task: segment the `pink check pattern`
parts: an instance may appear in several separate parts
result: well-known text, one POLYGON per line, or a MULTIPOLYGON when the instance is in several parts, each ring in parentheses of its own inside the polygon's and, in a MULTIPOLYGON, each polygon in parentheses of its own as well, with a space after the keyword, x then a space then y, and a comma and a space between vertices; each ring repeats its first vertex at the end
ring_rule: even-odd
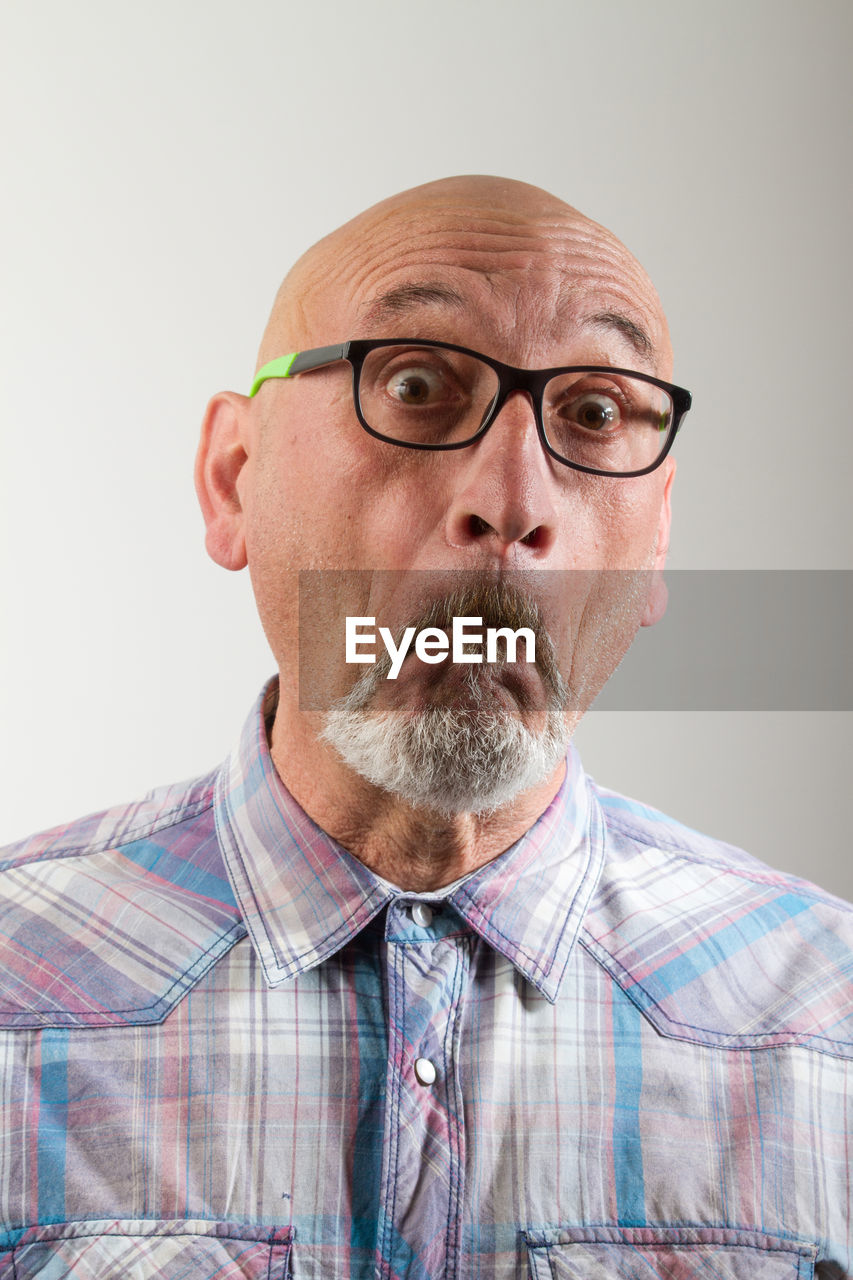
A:
POLYGON ((261 696, 230 759, 212 775, 33 838, 4 851, 0 883, 0 1280, 121 1275, 185 1278, 360 1277, 423 1280, 579 1277, 767 1278, 853 1275, 851 1108, 853 1089, 853 907, 592 783, 571 751, 564 785, 552 805, 517 844, 447 894, 420 895, 431 911, 411 913, 418 895, 395 892, 317 827, 284 789, 269 757, 265 724, 276 694, 273 684, 261 696))

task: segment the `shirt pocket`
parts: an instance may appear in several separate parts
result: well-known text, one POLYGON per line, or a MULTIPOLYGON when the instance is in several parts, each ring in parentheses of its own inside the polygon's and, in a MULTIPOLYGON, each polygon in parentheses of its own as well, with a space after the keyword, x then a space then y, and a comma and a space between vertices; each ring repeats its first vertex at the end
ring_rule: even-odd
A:
POLYGON ((259 1227, 205 1220, 150 1220, 135 1219, 81 1221, 27 1228, 9 1251, 0 1253, 0 1280, 150 1280, 154 1276, 166 1280, 290 1280, 293 1232, 288 1228, 259 1227))
POLYGON ((524 1232, 531 1280, 652 1280, 655 1276, 672 1280, 810 1280, 814 1276, 815 1248, 797 1241, 740 1230, 696 1227, 623 1228, 602 1226, 524 1232))

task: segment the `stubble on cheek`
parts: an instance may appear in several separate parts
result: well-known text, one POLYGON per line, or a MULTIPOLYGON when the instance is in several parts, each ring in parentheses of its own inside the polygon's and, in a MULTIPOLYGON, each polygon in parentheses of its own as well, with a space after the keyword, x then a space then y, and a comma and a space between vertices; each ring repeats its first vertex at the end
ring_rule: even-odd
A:
POLYGON ((578 619, 570 649, 568 669, 564 674, 571 693, 572 711, 576 724, 590 707, 627 652, 639 628, 655 572, 652 556, 647 568, 636 570, 604 570, 594 575, 589 594, 578 619))

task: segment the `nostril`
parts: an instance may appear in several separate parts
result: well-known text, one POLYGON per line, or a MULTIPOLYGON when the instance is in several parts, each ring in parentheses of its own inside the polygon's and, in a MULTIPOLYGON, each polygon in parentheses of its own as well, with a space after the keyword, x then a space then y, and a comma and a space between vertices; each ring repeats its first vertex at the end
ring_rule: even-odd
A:
MULTIPOLYGON (((546 525, 539 524, 521 537, 513 536, 512 540, 516 540, 523 545, 535 550, 541 549, 545 546, 548 536, 546 525)), ((480 539, 491 534, 497 534, 495 527, 478 515, 472 513, 467 518, 467 528, 468 536, 472 539, 480 539)))
POLYGON ((479 538, 490 532, 492 528, 490 524, 476 514, 472 514, 469 518, 469 530, 472 537, 479 538))

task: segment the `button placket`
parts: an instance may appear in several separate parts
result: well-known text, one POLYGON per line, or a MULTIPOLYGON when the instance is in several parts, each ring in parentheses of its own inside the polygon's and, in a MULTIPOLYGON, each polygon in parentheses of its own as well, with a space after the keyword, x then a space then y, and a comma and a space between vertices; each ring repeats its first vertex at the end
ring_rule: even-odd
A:
POLYGON ((471 934, 450 907, 403 899, 390 906, 387 924, 389 1061, 386 1094, 386 1120, 381 1187, 385 1210, 378 1237, 377 1275, 386 1277, 406 1273, 414 1249, 428 1273, 455 1280, 464 1178, 464 1126, 455 1050, 462 997, 471 957, 471 934), (420 1239, 416 1223, 446 1222, 447 1229, 420 1239), (429 925, 416 921, 414 907, 428 907, 429 925))

